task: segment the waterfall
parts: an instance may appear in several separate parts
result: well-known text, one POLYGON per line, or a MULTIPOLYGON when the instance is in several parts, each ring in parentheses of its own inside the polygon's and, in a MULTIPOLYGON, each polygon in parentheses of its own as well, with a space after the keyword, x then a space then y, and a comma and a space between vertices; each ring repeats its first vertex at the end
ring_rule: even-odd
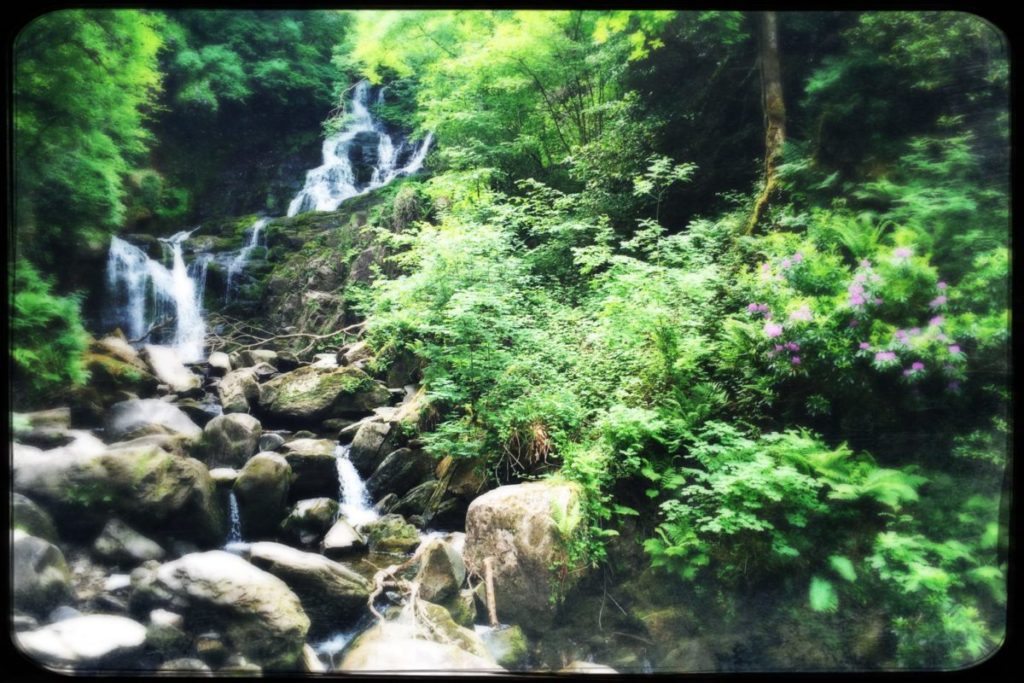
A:
POLYGON ((249 231, 247 240, 242 248, 228 263, 226 273, 226 281, 225 302, 230 301, 232 297, 234 279, 243 271, 254 248, 265 245, 260 242, 261 232, 269 221, 269 217, 261 217, 254 222, 249 231))
POLYGON ((159 240, 170 251, 171 269, 150 258, 142 250, 119 238, 112 237, 107 266, 107 283, 111 297, 111 323, 125 327, 129 338, 141 338, 151 326, 173 318, 174 324, 173 334, 159 333, 162 340, 171 343, 177 350, 183 362, 198 362, 204 358, 205 324, 202 314, 202 297, 210 255, 202 255, 188 268, 185 263, 182 244, 195 230, 179 232, 169 238, 159 240))
MULTIPOLYGON (((400 176, 414 173, 422 167, 433 138, 429 133, 412 151, 404 166, 399 166, 399 159, 411 149, 405 140, 396 145, 394 140, 373 117, 368 108, 370 84, 362 79, 355 85, 349 109, 349 123, 345 128, 325 139, 322 148, 322 165, 308 171, 304 187, 290 203, 287 215, 293 216, 306 211, 333 211, 345 200, 385 185, 400 176), (364 139, 375 136, 377 140, 375 151, 376 158, 369 181, 365 183, 359 181, 352 163, 352 154, 356 149, 357 138, 364 139)), ((377 101, 382 104, 384 91, 380 90, 377 101)))
POLYGON ((349 457, 351 444, 337 446, 335 450, 336 464, 340 483, 339 490, 339 508, 340 516, 345 518, 352 526, 357 526, 377 519, 379 515, 374 509, 364 484, 349 457))
POLYGON ((233 490, 229 493, 230 527, 226 545, 234 543, 238 543, 242 541, 240 515, 237 499, 233 490))

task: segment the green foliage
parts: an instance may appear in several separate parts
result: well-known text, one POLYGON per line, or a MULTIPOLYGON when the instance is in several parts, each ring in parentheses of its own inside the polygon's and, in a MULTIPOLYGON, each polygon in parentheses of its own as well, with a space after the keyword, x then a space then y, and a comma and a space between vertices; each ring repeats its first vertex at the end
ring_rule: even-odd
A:
POLYGON ((55 296, 52 291, 52 282, 41 277, 35 268, 24 258, 14 263, 11 286, 11 339, 12 381, 17 389, 15 396, 16 402, 30 407, 44 402, 62 394, 71 386, 81 385, 89 378, 82 362, 82 355, 86 348, 87 337, 79 317, 79 302, 77 298, 55 296))

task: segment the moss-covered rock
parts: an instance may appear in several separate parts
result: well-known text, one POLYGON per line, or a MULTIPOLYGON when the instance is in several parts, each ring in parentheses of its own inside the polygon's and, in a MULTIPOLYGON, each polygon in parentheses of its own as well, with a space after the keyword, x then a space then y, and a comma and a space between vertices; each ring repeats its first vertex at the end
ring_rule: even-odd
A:
POLYGON ((262 428, 259 420, 248 414, 234 413, 216 417, 207 424, 202 437, 206 462, 209 467, 241 467, 256 452, 259 440, 262 434, 262 428))
POLYGON ((270 538, 276 535, 280 524, 285 516, 286 505, 292 474, 290 465, 281 455, 274 453, 259 453, 248 460, 236 479, 233 487, 238 503, 243 537, 250 539, 270 538))
POLYGON ((41 617, 47 615, 50 611, 72 599, 71 578, 64 556, 58 547, 47 541, 30 535, 19 529, 15 529, 11 537, 12 601, 15 609, 41 617))
POLYGON ((406 553, 414 551, 421 541, 418 530, 399 515, 389 514, 365 525, 360 529, 367 537, 369 547, 372 552, 406 553))
POLYGON ((377 384, 363 372, 355 368, 320 369, 307 366, 279 376, 262 385, 259 403, 261 412, 276 418, 312 423, 316 423, 332 417, 340 417, 367 412, 388 402, 390 395, 385 388, 377 384))

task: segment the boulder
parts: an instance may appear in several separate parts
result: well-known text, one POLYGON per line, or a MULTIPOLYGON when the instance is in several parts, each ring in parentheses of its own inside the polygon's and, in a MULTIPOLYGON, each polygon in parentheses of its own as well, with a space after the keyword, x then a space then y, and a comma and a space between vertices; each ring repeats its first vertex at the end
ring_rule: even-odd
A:
POLYGON ((223 376, 230 372, 232 368, 229 357, 226 353, 217 351, 210 354, 207 361, 210 369, 210 374, 217 376, 223 376))
POLYGON ((215 487, 206 467, 197 460, 172 454, 157 447, 103 449, 83 446, 79 451, 70 446, 33 455, 21 455, 16 448, 13 460, 14 488, 46 506, 60 523, 84 532, 95 533, 112 516, 117 516, 146 532, 203 543, 219 543, 224 536, 223 517, 214 495, 215 487))
POLYGON ((50 612, 46 619, 47 623, 53 623, 83 616, 80 611, 68 605, 61 605, 50 612))
POLYGON ((246 554, 251 563, 284 581, 298 597, 310 620, 312 633, 320 635, 353 625, 367 610, 367 602, 373 587, 369 581, 345 566, 316 553, 304 552, 278 543, 258 542, 250 545, 246 554))
POLYGON ((15 609, 40 617, 44 616, 60 605, 70 601, 72 597, 71 576, 63 554, 58 547, 47 541, 30 535, 19 529, 15 529, 12 534, 11 549, 12 587, 12 605, 15 609))
POLYGON ((475 596, 473 590, 467 588, 460 590, 456 596, 443 603, 443 604, 449 611, 454 621, 460 625, 469 628, 474 628, 477 616, 477 609, 475 596))
POLYGON ((523 670, 527 663, 528 652, 529 652, 527 639, 522 629, 518 626, 512 626, 485 630, 481 635, 482 640, 490 653, 498 663, 510 670, 523 670))
POLYGON ((238 652, 264 669, 293 670, 298 668, 309 627, 309 619, 296 595, 282 580, 256 567, 237 555, 218 550, 187 555, 153 569, 140 569, 132 574, 133 591, 132 604, 134 610, 148 610, 177 603, 185 622, 185 631, 214 628, 226 638, 231 650, 238 652))
POLYGON ((278 374, 278 369, 274 366, 264 362, 262 362, 255 365, 250 368, 256 377, 258 381, 263 382, 278 374))
MULTIPOLYGON (((375 503, 373 509, 379 515, 383 515, 389 513, 396 507, 400 500, 394 493, 387 494, 375 503)), ((396 511, 396 514, 404 514, 396 511)), ((412 495, 411 491, 408 495, 412 495)))
POLYGON ((12 413, 12 424, 14 436, 20 443, 32 445, 45 449, 66 445, 71 439, 69 434, 71 418, 71 411, 68 406, 28 413, 12 413))
POLYGON ((211 668, 201 660, 196 658, 177 658, 161 663, 157 668, 157 672, 165 672, 175 674, 181 674, 185 673, 197 676, 212 677, 213 673, 211 668))
POLYGON ((337 352, 337 362, 341 365, 351 365, 359 361, 366 361, 372 359, 372 353, 366 341, 360 341, 345 346, 337 352))
POLYGON ((463 557, 468 571, 484 576, 484 558, 493 557, 494 581, 498 617, 504 622, 519 624, 531 632, 540 632, 552 623, 558 598, 566 594, 578 580, 579 573, 570 569, 566 541, 575 529, 565 527, 578 516, 571 511, 580 504, 580 490, 577 484, 547 480, 500 487, 477 498, 469 505, 466 521, 466 536, 463 557))
POLYGON ((337 498, 339 489, 339 481, 337 468, 336 443, 326 439, 299 438, 285 443, 281 448, 281 453, 291 466, 294 476, 289 500, 295 501, 306 498, 321 497, 337 498))
POLYGON ((135 566, 147 560, 162 560, 166 553, 161 546, 132 529, 119 519, 114 518, 107 523, 93 545, 93 551, 100 558, 116 565, 129 566, 135 566))
POLYGON ((146 636, 146 627, 130 618, 108 615, 88 615, 60 621, 30 632, 19 633, 15 636, 17 644, 25 654, 46 666, 63 669, 100 669, 131 665, 134 657, 141 654, 146 636))
POLYGON ((367 545, 365 537, 357 531, 344 519, 340 519, 333 524, 321 543, 321 552, 326 556, 333 558, 341 558, 366 549, 367 545))
POLYGON ((311 366, 306 366, 278 376, 261 386, 259 404, 261 411, 276 418, 315 423, 331 418, 367 412, 388 402, 389 394, 385 388, 375 382, 363 372, 355 368, 318 369, 311 366))
POLYGON ((248 460, 238 476, 233 487, 238 503, 243 537, 249 539, 267 538, 275 535, 284 516, 292 472, 288 462, 280 455, 273 453, 259 453, 248 460))
POLYGON ((13 493, 11 507, 12 521, 12 528, 22 530, 27 534, 52 543, 57 543, 59 539, 52 517, 48 513, 27 497, 19 493, 13 493))
POLYGON ((224 414, 235 413, 246 413, 259 402, 260 388, 256 374, 251 368, 244 368, 230 371, 221 379, 217 387, 224 414))
POLYGON ((191 438, 198 438, 203 431, 179 408, 165 401, 157 399, 133 399, 114 404, 110 409, 105 420, 105 437, 110 441, 119 441, 149 434, 164 434, 181 435, 191 438))
POLYGON ((422 639, 409 624, 387 621, 371 628, 358 636, 345 651, 344 656, 336 670, 348 672, 374 671, 385 672, 415 672, 432 673, 452 671, 485 672, 499 672, 504 670, 487 654, 474 654, 454 644, 422 639))
POLYGON ((198 442, 191 437, 187 437, 179 434, 171 434, 164 433, 146 435, 123 441, 119 441, 109 444, 107 450, 137 450, 153 446, 157 447, 181 457, 189 457, 192 450, 198 442))
POLYGON ((391 424, 381 421, 368 421, 361 424, 353 436, 349 458, 362 477, 370 477, 388 454, 395 449, 390 448, 392 441, 388 438, 392 428, 391 424))
POLYGON ((259 450, 263 452, 270 451, 278 451, 285 442, 284 437, 276 433, 264 433, 260 438, 258 446, 259 450))
POLYGON ((320 369, 332 369, 340 367, 335 354, 327 353, 314 354, 314 360, 310 366, 320 369))
POLYGON ((241 467, 256 452, 262 429, 260 422, 253 416, 241 413, 232 413, 215 418, 209 422, 204 430, 203 437, 206 461, 209 467, 241 467))
POLYGON ((299 500, 282 523, 281 530, 284 537, 294 543, 305 546, 317 545, 332 525, 337 516, 339 507, 337 501, 331 498, 321 497, 319 498, 299 500))
POLYGON ((466 568, 460 555, 451 545, 440 539, 435 538, 427 542, 421 552, 420 566, 415 580, 419 583, 419 596, 430 602, 443 603, 456 597, 466 577, 466 568))
POLYGON ((406 448, 402 448, 389 453, 366 482, 367 490, 375 500, 389 492, 401 496, 417 485, 423 483, 425 479, 431 478, 434 467, 434 459, 423 451, 406 448))
POLYGON ((276 351, 265 349, 252 349, 250 350, 245 350, 231 354, 230 361, 233 368, 250 368, 261 363, 266 363, 272 365, 276 362, 278 355, 276 351))
POLYGON ((114 358, 143 372, 149 373, 149 368, 136 350, 125 339, 111 335, 92 342, 89 350, 94 353, 103 354, 114 358))
POLYGON ((143 358, 149 366, 154 376, 162 383, 168 385, 173 393, 188 394, 201 387, 201 379, 186 368, 180 359, 176 350, 172 347, 148 344, 144 346, 142 353, 143 358))
POLYGON ((77 420, 83 419, 102 422, 107 408, 117 402, 125 400, 127 394, 140 395, 150 395, 156 391, 159 382, 148 370, 144 363, 142 368, 106 353, 89 350, 83 356, 83 364, 90 378, 88 383, 74 391, 75 399, 74 411, 77 420))
POLYGON ((192 398, 178 398, 173 403, 187 415, 200 427, 204 427, 213 419, 223 414, 220 404, 214 401, 212 395, 205 395, 202 401, 192 398))
POLYGON ((238 477, 239 471, 233 468, 215 468, 208 471, 215 484, 219 486, 232 486, 238 477))
POLYGON ((405 553, 414 551, 418 546, 421 540, 418 530, 399 515, 390 514, 363 525, 360 530, 367 538, 370 551, 375 552, 405 553))

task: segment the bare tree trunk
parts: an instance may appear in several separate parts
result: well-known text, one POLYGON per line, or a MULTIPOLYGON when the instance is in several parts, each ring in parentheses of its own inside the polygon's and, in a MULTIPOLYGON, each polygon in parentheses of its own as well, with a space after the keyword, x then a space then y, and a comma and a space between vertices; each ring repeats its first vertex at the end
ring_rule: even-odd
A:
POLYGON ((778 185, 777 167, 785 137, 785 123, 786 115, 782 87, 779 57, 779 38, 776 12, 765 12, 760 15, 759 55, 761 78, 762 102, 764 114, 765 138, 764 186, 755 203, 754 209, 746 228, 746 234, 751 234, 761 220, 778 185))
POLYGON ((488 557, 484 559, 485 579, 486 597, 489 621, 490 627, 496 628, 499 624, 496 613, 496 604, 493 580, 493 569, 494 557, 488 557))

